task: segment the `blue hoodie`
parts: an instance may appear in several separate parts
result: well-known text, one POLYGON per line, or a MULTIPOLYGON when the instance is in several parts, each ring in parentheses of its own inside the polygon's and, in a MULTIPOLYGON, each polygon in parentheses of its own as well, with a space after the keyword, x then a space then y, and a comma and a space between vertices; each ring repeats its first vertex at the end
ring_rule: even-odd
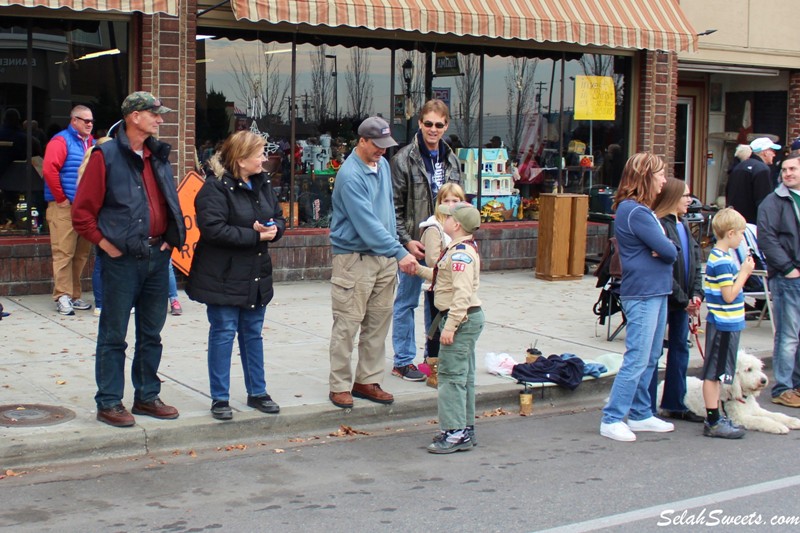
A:
POLYGON ((615 219, 615 233, 619 250, 623 272, 620 293, 623 298, 641 299, 672 294, 673 281, 672 266, 677 258, 677 247, 666 235, 663 228, 651 209, 631 199, 620 202, 618 206, 615 219), (652 252, 656 252, 657 257, 653 257, 652 252))
POLYGON ((379 159, 377 171, 369 167, 358 155, 356 149, 344 162, 337 173, 332 199, 333 210, 330 231, 332 250, 334 254, 359 253, 401 259, 409 253, 400 243, 397 236, 390 167, 388 162, 383 158, 379 159))

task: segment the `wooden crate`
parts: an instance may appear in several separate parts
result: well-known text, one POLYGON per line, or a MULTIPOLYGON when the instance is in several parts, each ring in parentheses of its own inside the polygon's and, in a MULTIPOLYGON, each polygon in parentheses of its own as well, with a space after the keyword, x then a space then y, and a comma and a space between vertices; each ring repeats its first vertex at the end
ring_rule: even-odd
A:
POLYGON ((575 194, 542 194, 539 199, 540 207, 538 243, 535 274, 537 278, 551 281, 558 280, 574 280, 582 278, 585 266, 586 238, 588 207, 588 196, 575 194))

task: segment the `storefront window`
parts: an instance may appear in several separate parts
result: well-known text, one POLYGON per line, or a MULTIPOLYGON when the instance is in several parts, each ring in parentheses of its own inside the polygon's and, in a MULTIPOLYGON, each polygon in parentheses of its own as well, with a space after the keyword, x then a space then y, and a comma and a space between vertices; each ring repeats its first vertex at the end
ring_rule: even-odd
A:
POLYGON ((330 199, 338 167, 355 144, 357 125, 369 115, 382 115, 392 126, 393 137, 402 145, 412 141, 418 127, 418 112, 429 94, 446 101, 452 118, 443 139, 457 151, 468 197, 494 220, 535 218, 536 199, 540 193, 558 191, 587 193, 594 184, 617 184, 627 152, 628 103, 625 97, 631 69, 629 57, 607 55, 548 52, 539 57, 483 56, 483 81, 480 55, 455 53, 440 54, 415 51, 253 41, 217 38, 198 41, 198 75, 199 82, 197 135, 201 163, 214 153, 214 146, 236 129, 247 128, 268 135, 269 160, 266 167, 292 227, 328 227, 331 208, 330 199))
POLYGON ((50 138, 68 125, 70 111, 75 105, 82 104, 92 109, 95 122, 94 136, 104 135, 110 126, 120 118, 119 106, 128 91, 128 24, 124 22, 98 21, 80 21, 32 19, 29 28, 28 19, 5 17, 0 20, 0 167, 0 236, 47 232, 42 172, 43 157, 50 138), (28 64, 28 31, 31 35, 31 64, 28 64), (29 71, 31 75, 31 102, 27 99, 29 71))

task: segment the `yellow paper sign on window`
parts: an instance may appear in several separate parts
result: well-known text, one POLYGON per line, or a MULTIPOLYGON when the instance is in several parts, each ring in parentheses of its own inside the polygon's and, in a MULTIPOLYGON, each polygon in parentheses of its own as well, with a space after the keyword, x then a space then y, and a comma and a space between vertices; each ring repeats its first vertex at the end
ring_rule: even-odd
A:
POLYGON ((609 76, 575 76, 575 95, 574 120, 615 120, 615 89, 613 78, 609 76))

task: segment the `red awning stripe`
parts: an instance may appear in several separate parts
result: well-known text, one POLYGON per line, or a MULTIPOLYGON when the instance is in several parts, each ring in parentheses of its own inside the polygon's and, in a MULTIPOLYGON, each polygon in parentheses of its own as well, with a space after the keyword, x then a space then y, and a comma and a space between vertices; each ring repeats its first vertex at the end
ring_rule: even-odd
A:
POLYGON ((162 13, 174 16, 178 16, 178 7, 180 0, 0 0, 0 5, 9 6, 13 5, 25 7, 42 7, 54 9, 65 8, 77 11, 81 11, 90 9, 98 11, 116 11, 124 13, 139 12, 146 14, 162 13))
POLYGON ((697 39, 694 30, 682 12, 676 0, 231 0, 235 18, 255 21, 280 22, 337 27, 355 27, 464 36, 477 36, 495 39, 513 39, 572 43, 634 49, 651 49, 695 52, 697 39))

